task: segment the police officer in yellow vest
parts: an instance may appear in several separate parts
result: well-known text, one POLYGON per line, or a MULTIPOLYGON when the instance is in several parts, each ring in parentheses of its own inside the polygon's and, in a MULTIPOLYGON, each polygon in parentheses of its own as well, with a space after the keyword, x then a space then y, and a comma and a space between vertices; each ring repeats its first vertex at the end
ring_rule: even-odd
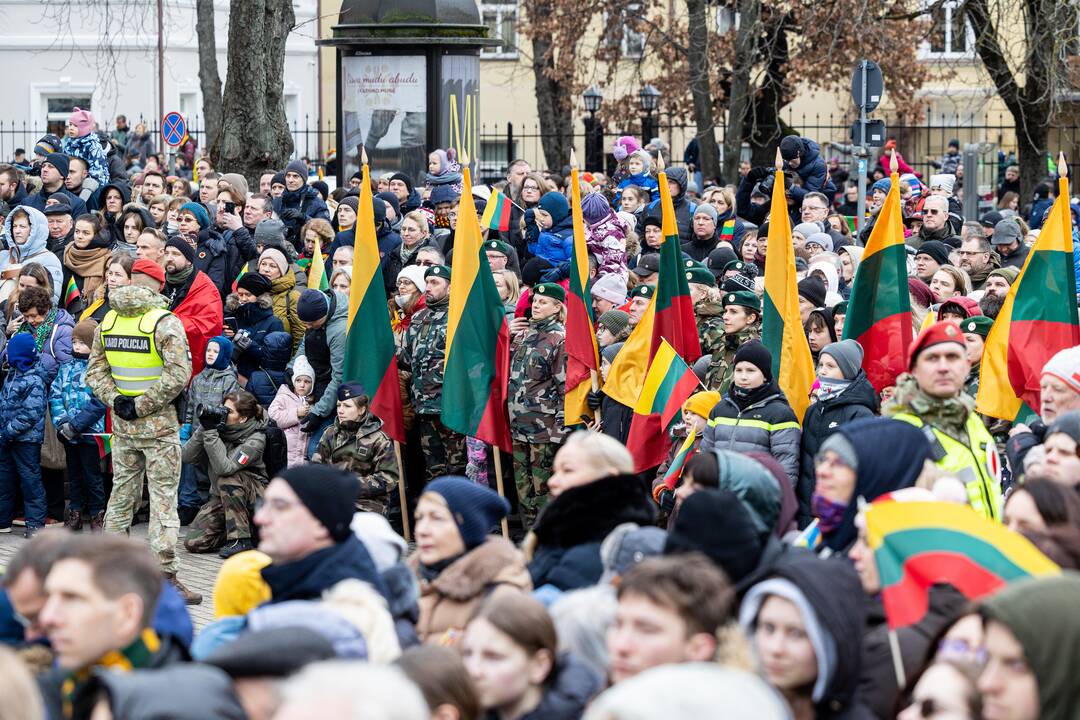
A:
POLYGON ((112 459, 114 471, 113 487, 105 515, 104 532, 127 533, 142 496, 143 480, 145 476, 150 495, 149 541, 167 579, 178 589, 189 605, 201 602, 201 595, 188 591, 177 579, 178 563, 176 552, 178 537, 177 493, 181 466, 179 426, 173 402, 190 380, 192 368, 186 335, 181 321, 166 309, 167 301, 159 293, 166 279, 162 268, 150 260, 138 260, 133 264, 131 285, 109 290, 110 311, 106 314, 94 339, 85 380, 97 397, 112 409, 112 459))
POLYGON ((970 368, 960 327, 952 321, 942 321, 924 328, 910 349, 908 361, 909 372, 898 379, 893 399, 883 410, 884 414, 922 428, 931 444, 931 457, 941 469, 956 477, 964 484, 971 507, 985 517, 1000 521, 1002 510, 1000 464, 994 440, 975 411, 973 399, 962 390, 970 368))

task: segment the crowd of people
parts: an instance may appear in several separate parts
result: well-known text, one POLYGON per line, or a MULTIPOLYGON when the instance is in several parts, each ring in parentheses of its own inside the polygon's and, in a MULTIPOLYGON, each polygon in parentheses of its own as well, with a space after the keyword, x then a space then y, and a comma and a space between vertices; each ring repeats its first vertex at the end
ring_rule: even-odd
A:
POLYGON ((43 136, 25 164, 0 165, 0 313, 4 324, 0 402, 0 534, 19 528, 26 539, 3 573, 0 622, 0 718, 442 718, 524 720, 711 717, 724 710, 755 718, 955 717, 1020 720, 1080 718, 1080 686, 1069 673, 1080 655, 1080 347, 1062 349, 1042 369, 1039 420, 1014 425, 975 410, 983 345, 1050 206, 1050 178, 1021 205, 1016 173, 1006 170, 999 208, 966 223, 961 216, 959 167, 946 152, 939 175, 901 175, 913 339, 904 374, 885 389, 870 384, 860 343, 842 337, 848 299, 870 233, 891 185, 882 161, 867 198, 868 217, 853 219, 852 183, 813 141, 792 135, 780 141, 802 320, 817 372, 809 407, 800 417, 774 377, 774 358, 760 339, 774 169, 744 166, 736 183, 703 186, 692 165, 665 169, 678 237, 664 238, 657 146, 621 136, 613 146, 616 173, 583 172, 575 194, 569 177, 515 160, 500 184, 467 188, 454 150, 433 150, 424 176, 355 174, 333 192, 298 159, 253 181, 190 156, 197 181, 170 172, 135 132, 121 152, 87 111, 75 110, 63 138, 43 136), (967 585, 933 584, 923 619, 895 630, 886 620, 866 515, 877 499, 959 504, 1025 538, 1063 570, 1059 576, 1021 580, 974 600, 967 585), (506 229, 484 228, 483 255, 501 299, 510 338, 507 408, 513 452, 506 458, 442 423, 442 392, 458 204, 468 189, 480 214, 496 189, 511 205, 506 229), (699 384, 669 431, 670 451, 660 466, 641 471, 627 446, 635 409, 604 393, 603 380, 653 301, 664 243, 679 243, 703 356, 692 365, 699 384), (407 441, 396 448, 365 387, 344 371, 357 223, 374 224, 398 370, 407 441), (579 195, 601 377, 586 399, 593 417, 565 418, 567 303, 574 246, 574 196, 579 195), (215 553, 224 560, 213 589, 214 622, 196 630, 186 607, 204 599, 179 578, 184 553, 215 553), (129 537, 132 525, 146 519, 148 542, 129 537))

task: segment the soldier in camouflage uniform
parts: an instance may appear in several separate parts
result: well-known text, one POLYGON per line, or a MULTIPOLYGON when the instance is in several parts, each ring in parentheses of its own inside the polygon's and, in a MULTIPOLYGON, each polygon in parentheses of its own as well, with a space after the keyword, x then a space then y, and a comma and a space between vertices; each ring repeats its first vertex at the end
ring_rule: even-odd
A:
POLYGON ((337 420, 323 435, 312 458, 312 462, 332 465, 356 474, 360 482, 360 490, 356 505, 358 510, 376 513, 388 516, 392 494, 397 486, 399 475, 392 442, 382 429, 383 422, 369 411, 369 399, 360 383, 349 382, 338 387, 337 420))
POLYGON ((425 297, 426 307, 415 314, 405 335, 399 354, 399 363, 411 371, 410 398, 417 417, 421 446, 425 461, 425 474, 428 481, 446 474, 463 474, 466 466, 465 437, 445 427, 440 421, 449 303, 450 268, 443 266, 431 266, 425 273, 425 297))
POLYGON ((155 262, 140 260, 133 265, 131 285, 110 290, 110 310, 96 332, 86 371, 86 382, 97 398, 112 409, 113 427, 112 442, 113 486, 105 517, 104 532, 127 533, 141 497, 144 476, 150 493, 149 541, 167 579, 174 584, 190 605, 201 602, 201 595, 189 591, 177 580, 178 561, 175 553, 178 536, 177 494, 181 463, 177 413, 173 403, 191 378, 192 367, 185 329, 179 318, 165 310, 168 301, 159 294, 164 282, 164 273, 155 262), (160 357, 160 367, 131 370, 121 365, 138 353, 152 359, 155 353, 160 357))
POLYGON ((514 339, 508 387, 508 408, 513 449, 513 462, 522 526, 529 528, 548 499, 547 481, 551 474, 555 453, 565 434, 563 408, 566 363, 564 322, 565 316, 565 290, 556 283, 543 283, 533 287, 531 319, 517 318, 511 326, 514 339))
POLYGON ((755 293, 748 291, 726 292, 722 298, 724 310, 724 322, 725 334, 722 348, 713 352, 710 363, 706 372, 705 385, 710 390, 716 390, 722 394, 726 393, 731 384, 734 370, 734 357, 739 347, 747 341, 760 338, 760 320, 761 308, 760 301, 755 293))
POLYGON ((254 549, 252 538, 252 522, 255 506, 269 480, 263 458, 266 445, 266 421, 263 410, 254 396, 245 391, 227 394, 223 400, 228 415, 213 414, 218 405, 205 408, 195 417, 199 428, 183 447, 182 460, 205 468, 211 480, 210 497, 193 521, 184 542, 185 548, 191 553, 208 553, 220 549, 218 556, 226 559, 241 552, 254 549))
POLYGON ((722 352, 725 336, 722 299, 713 274, 705 265, 688 259, 686 263, 685 274, 688 281, 698 330, 701 354, 711 354, 722 352))

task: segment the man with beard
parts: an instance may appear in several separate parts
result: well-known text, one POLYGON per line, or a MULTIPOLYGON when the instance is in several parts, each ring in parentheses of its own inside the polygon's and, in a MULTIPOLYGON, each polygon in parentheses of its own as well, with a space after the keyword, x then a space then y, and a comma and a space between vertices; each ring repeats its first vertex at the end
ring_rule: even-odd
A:
POLYGON ((169 301, 168 309, 180 319, 184 328, 191 354, 192 376, 197 375, 204 367, 206 346, 209 339, 221 334, 223 322, 223 304, 217 288, 208 276, 194 266, 195 250, 189 242, 182 237, 174 236, 167 241, 164 256, 165 285, 161 292, 169 301))
POLYGON ((968 273, 974 290, 982 289, 992 271, 1000 267, 1000 257, 993 250, 988 240, 980 235, 970 235, 962 243, 959 252, 959 266, 968 273))

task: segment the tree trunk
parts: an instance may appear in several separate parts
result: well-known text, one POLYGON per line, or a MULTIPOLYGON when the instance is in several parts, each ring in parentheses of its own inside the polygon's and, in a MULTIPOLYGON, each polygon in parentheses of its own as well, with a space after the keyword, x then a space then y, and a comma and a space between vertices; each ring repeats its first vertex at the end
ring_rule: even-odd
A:
POLYGON ((710 31, 707 15, 705 0, 686 0, 689 26, 688 47, 688 62, 691 93, 693 101, 693 109, 699 152, 700 171, 706 184, 708 180, 720 174, 718 147, 715 138, 715 117, 710 85, 708 48, 710 31))
POLYGON ((723 175, 726 182, 735 182, 738 177, 742 144, 746 137, 746 128, 747 110, 751 102, 750 75, 752 62, 757 46, 761 8, 761 0, 740 0, 738 7, 740 22, 735 41, 735 55, 737 59, 732 73, 731 86, 728 98, 728 119, 724 141, 724 154, 723 175))
POLYGON ((551 55, 553 51, 551 44, 548 40, 535 36, 532 41, 533 69, 535 80, 535 92, 540 130, 545 160, 548 169, 560 174, 563 167, 570 163, 570 151, 573 145, 572 102, 564 85, 550 76, 555 63, 551 55))
POLYGON ((222 123, 222 89, 216 54, 216 37, 214 21, 214 0, 196 0, 196 31, 198 43, 200 88, 202 93, 203 107, 204 136, 202 143, 204 152, 214 144, 220 132, 222 123))
POLYGON ((776 145, 789 128, 780 117, 780 111, 790 100, 791 90, 788 86, 788 76, 787 63, 789 56, 787 33, 790 18, 781 15, 760 41, 763 46, 759 51, 768 61, 765 77, 754 99, 753 110, 753 126, 747 134, 750 141, 753 165, 774 166, 776 145))
POLYGON ((295 22, 291 0, 231 0, 228 52, 228 69, 222 111, 222 130, 211 150, 214 165, 222 171, 239 173, 255 184, 262 172, 282 169, 293 152, 293 141, 289 131, 283 103, 283 78, 286 40, 295 22))

